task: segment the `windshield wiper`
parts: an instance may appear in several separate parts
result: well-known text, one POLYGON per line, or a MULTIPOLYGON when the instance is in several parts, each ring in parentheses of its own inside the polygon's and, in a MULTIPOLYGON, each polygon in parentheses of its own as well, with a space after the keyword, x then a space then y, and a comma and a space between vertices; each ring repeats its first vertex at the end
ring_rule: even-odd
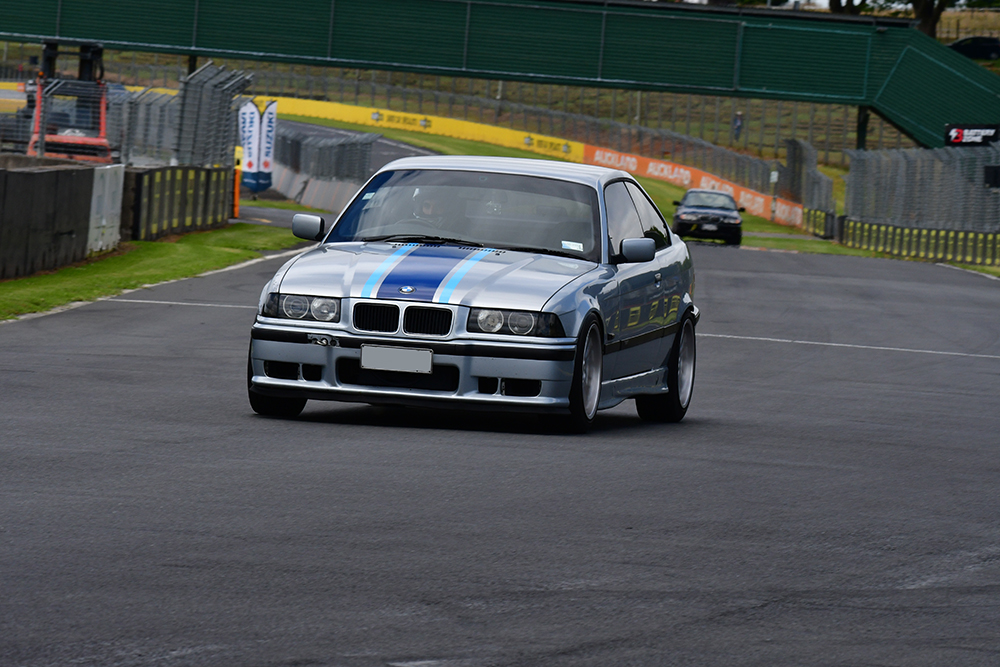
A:
POLYGON ((393 241, 408 241, 429 243, 436 244, 451 244, 464 246, 483 247, 483 244, 466 240, 454 238, 419 234, 388 234, 390 235, 375 236, 358 239, 359 241, 366 242, 393 241))
POLYGON ((502 250, 516 251, 529 253, 553 255, 583 261, 587 261, 579 255, 559 250, 522 246, 508 246, 494 245, 493 247, 502 250))

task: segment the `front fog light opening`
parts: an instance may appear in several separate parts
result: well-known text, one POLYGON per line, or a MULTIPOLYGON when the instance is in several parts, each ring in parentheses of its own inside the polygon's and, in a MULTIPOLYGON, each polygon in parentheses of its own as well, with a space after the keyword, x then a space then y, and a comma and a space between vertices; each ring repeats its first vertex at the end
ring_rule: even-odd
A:
POLYGON ((310 310, 310 300, 303 296, 293 295, 286 295, 282 301, 281 310, 285 316, 294 319, 303 319, 310 310))

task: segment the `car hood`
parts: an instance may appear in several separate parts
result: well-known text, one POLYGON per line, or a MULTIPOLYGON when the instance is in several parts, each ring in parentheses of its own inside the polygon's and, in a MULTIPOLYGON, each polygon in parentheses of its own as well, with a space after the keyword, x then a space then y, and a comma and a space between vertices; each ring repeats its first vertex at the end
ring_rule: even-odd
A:
POLYGON ((551 296, 567 283, 597 266, 594 262, 541 254, 448 245, 408 244, 375 242, 371 243, 345 243, 324 245, 301 255, 287 268, 280 285, 281 293, 339 297, 390 299, 540 311, 551 296))
POLYGON ((704 207, 693 207, 681 206, 676 209, 677 214, 689 214, 710 217, 736 218, 739 217, 738 212, 731 209, 704 207))

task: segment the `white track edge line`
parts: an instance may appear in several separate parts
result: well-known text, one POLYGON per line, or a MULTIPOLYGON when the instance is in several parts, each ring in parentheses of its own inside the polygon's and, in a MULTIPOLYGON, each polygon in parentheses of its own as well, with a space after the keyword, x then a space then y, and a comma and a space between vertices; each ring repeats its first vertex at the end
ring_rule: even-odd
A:
POLYGON ((873 346, 813 341, 771 338, 767 337, 757 337, 704 333, 697 333, 699 337, 717 338, 766 342, 846 348, 924 354, 1000 360, 1000 355, 993 355, 955 352, 928 350, 882 346, 873 346))
POLYGON ((202 307, 225 308, 248 309, 256 310, 257 306, 224 304, 218 304, 199 302, 184 302, 155 300, 133 299, 125 299, 114 297, 105 297, 97 300, 105 302, 122 303, 155 304, 160 305, 195 306, 202 307))
MULTIPOLYGON (((117 295, 97 298, 92 301, 78 301, 56 307, 47 311, 25 314, 12 319, 0 320, 0 325, 38 318, 63 312, 101 301, 115 300, 117 296, 176 282, 213 275, 242 268, 265 261, 293 256, 311 249, 311 247, 305 247, 256 258, 227 267, 210 271, 184 278, 163 281, 158 283, 148 284, 138 288, 123 290, 117 295)), ((203 305, 191 303, 178 303, 178 305, 203 305)))
POLYGON ((989 274, 944 263, 936 263, 937 266, 948 268, 964 272, 969 273, 995 281, 1000 280, 1000 277, 994 276, 989 274))

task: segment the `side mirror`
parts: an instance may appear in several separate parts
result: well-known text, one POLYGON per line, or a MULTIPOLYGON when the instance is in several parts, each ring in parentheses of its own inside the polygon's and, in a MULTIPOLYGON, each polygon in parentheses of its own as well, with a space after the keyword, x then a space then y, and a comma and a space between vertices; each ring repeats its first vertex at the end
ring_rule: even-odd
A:
POLYGON ((621 246, 621 255, 626 263, 635 263, 648 262, 654 260, 656 248, 654 239, 648 238, 630 238, 622 241, 621 246))
POLYGON ((680 206, 681 204, 682 203, 678 200, 675 200, 672 202, 674 206, 680 206))
POLYGON ((320 241, 325 232, 325 222, 323 218, 319 216, 307 214, 294 214, 292 221, 292 231, 295 236, 304 239, 312 241, 320 241))
POLYGON ((740 212, 744 212, 746 211, 745 207, 740 206, 738 210, 740 212))

